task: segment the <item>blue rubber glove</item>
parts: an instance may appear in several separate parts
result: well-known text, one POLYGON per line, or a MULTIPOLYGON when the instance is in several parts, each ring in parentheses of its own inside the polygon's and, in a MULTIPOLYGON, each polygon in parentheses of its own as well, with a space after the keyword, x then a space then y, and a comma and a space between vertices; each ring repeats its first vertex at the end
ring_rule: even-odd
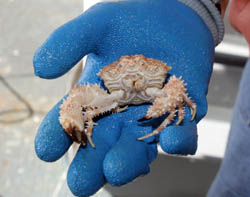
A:
MULTIPOLYGON (((92 139, 96 146, 95 150, 89 145, 85 148, 80 147, 78 152, 70 166, 67 178, 68 185, 75 196, 88 196, 96 192, 107 182, 113 185, 118 186, 128 183, 140 175, 148 173, 150 169, 149 164, 156 158, 157 152, 156 144, 159 140, 162 149, 168 153, 186 155, 195 153, 197 146, 197 132, 196 123, 206 114, 207 108, 206 96, 210 77, 212 70, 212 64, 214 53, 214 43, 210 31, 198 15, 190 8, 175 0, 168 1, 164 0, 129 0, 116 2, 101 3, 94 6, 77 18, 57 29, 36 52, 34 58, 34 67, 36 75, 43 78, 50 79, 59 77, 68 71, 87 54, 88 56, 85 68, 78 84, 95 83, 101 83, 100 78, 96 75, 102 67, 117 60, 122 56, 126 55, 143 54, 144 56, 160 60, 172 66, 171 75, 182 76, 187 85, 187 91, 197 105, 197 113, 195 121, 190 121, 190 111, 187 107, 185 119, 179 127, 173 124, 162 131, 159 136, 152 137, 142 141, 136 141, 137 138, 151 132, 159 125, 162 118, 141 123, 137 121, 145 115, 149 105, 131 106, 124 112, 107 116, 98 121, 98 126, 94 127, 92 139)), ((41 124, 35 140, 35 149, 39 158, 45 161, 52 162, 62 157, 71 145, 72 141, 63 130, 58 120, 60 101, 47 115, 41 124)))

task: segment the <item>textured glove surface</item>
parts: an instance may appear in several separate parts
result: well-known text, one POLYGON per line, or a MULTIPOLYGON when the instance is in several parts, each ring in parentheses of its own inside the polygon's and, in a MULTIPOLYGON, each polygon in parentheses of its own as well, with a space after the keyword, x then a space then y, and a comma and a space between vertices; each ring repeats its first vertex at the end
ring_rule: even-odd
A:
MULTIPOLYGON (((196 123, 206 114, 207 108, 206 95, 212 68, 212 61, 214 53, 213 39, 209 31, 198 15, 189 8, 174 0, 169 1, 163 0, 130 0, 97 4, 80 16, 64 25, 51 34, 44 44, 36 52, 34 58, 34 69, 37 76, 51 79, 61 76, 73 67, 83 56, 88 55, 86 65, 78 84, 92 83, 102 83, 100 79, 96 74, 104 66, 118 60, 119 56, 141 54, 145 56, 163 61, 172 67, 170 75, 182 76, 187 85, 187 91, 197 105, 197 113, 195 121, 190 122, 190 111, 186 107, 186 118, 180 126, 169 126, 162 131, 159 136, 149 138, 143 142, 135 139, 151 132, 159 125, 163 118, 159 118, 145 123, 140 123, 136 121, 145 115, 148 105, 132 106, 122 113, 110 115, 99 120, 93 131, 93 140, 97 148, 95 150, 88 145, 87 148, 80 148, 69 169, 67 180, 71 191, 78 196, 87 196, 93 194, 107 182, 117 186, 125 184, 142 174, 149 173, 149 164, 156 158, 157 152, 156 142, 159 141, 163 150, 171 154, 194 154, 197 147, 197 132, 196 123)), ((72 142, 63 130, 58 120, 60 101, 47 115, 41 124, 35 140, 35 147, 38 157, 45 161, 55 161, 66 153, 72 142)))

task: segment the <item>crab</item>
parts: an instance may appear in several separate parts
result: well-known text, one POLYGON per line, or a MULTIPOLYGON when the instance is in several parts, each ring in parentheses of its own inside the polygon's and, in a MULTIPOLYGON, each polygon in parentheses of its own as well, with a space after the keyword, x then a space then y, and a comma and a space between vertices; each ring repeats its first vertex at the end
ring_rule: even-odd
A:
POLYGON ((164 121, 151 133, 145 136, 139 138, 136 140, 142 140, 158 134, 168 125, 172 122, 178 113, 178 120, 175 125, 178 125, 182 122, 185 116, 185 105, 189 106, 191 113, 191 121, 194 120, 196 113, 196 105, 188 95, 185 87, 186 85, 182 79, 182 77, 171 76, 167 83, 164 86, 168 72, 171 68, 170 66, 158 60, 146 57, 142 55, 133 55, 131 56, 123 56, 118 60, 109 65, 105 66, 97 75, 104 81, 104 84, 108 91, 104 90, 97 84, 78 85, 73 88, 66 99, 64 99, 60 107, 60 112, 59 121, 65 131, 71 138, 74 141, 81 144, 83 146, 87 146, 87 140, 94 149, 95 147, 91 137, 94 125, 97 125, 93 120, 93 118, 107 112, 113 112, 118 113, 124 111, 130 104, 137 105, 148 103, 152 103, 145 116, 138 121, 142 121, 153 118, 156 118, 168 113, 168 115, 164 121))

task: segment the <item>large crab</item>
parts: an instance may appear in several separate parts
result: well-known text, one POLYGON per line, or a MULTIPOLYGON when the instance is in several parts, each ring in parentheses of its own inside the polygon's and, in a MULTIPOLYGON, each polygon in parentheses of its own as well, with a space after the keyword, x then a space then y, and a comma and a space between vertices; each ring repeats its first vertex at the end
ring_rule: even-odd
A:
POLYGON ((140 55, 135 55, 131 56, 123 56, 117 61, 104 67, 97 75, 103 80, 105 85, 109 92, 106 91, 96 84, 92 85, 89 84, 75 87, 71 91, 60 107, 61 108, 59 120, 66 133, 76 142, 86 146, 88 140, 93 149, 95 146, 91 138, 93 127, 96 124, 93 120, 94 117, 109 111, 116 112, 120 112, 126 109, 129 104, 139 105, 145 103, 153 103, 143 118, 138 121, 141 121, 152 118, 156 118, 165 114, 169 113, 166 119, 162 122, 158 128, 148 135, 138 138, 139 141, 157 134, 170 124, 177 112, 179 118, 176 124, 177 126, 181 123, 185 116, 184 105, 187 104, 190 108, 192 116, 190 120, 194 119, 196 112, 196 105, 188 96, 186 90, 184 81, 174 75, 170 77, 169 81, 164 85, 167 74, 171 67, 160 61, 140 55))

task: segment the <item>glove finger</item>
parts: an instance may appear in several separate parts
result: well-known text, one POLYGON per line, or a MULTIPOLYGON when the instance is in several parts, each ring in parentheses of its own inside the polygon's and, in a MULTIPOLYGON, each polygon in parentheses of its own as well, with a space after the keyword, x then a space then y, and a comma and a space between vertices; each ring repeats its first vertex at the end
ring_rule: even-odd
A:
POLYGON ((55 161, 65 154, 65 153, 71 145, 72 141, 67 135, 64 131, 60 124, 58 119, 60 110, 60 106, 62 102, 61 100, 58 104, 56 104, 46 116, 42 122, 38 130, 37 134, 35 138, 35 150, 38 157, 42 160, 49 162, 55 161))
POLYGON ((49 79, 58 77, 62 75, 72 68, 75 64, 79 61, 87 54, 91 53, 95 53, 97 49, 97 44, 102 39, 106 29, 106 24, 108 20, 109 14, 103 4, 99 4, 94 6, 90 9, 78 17, 60 27, 51 34, 45 42, 35 53, 33 60, 35 75, 40 77, 49 79))
POLYGON ((70 189, 73 194, 77 196, 88 196, 93 194, 99 190, 105 183, 105 178, 104 178, 102 166, 103 160, 107 151, 108 151, 108 146, 104 143, 100 143, 102 144, 98 144, 96 149, 91 148, 93 147, 88 146, 85 148, 80 147, 78 152, 71 164, 68 173, 67 178, 67 182, 70 189))
POLYGON ((152 160, 152 158, 155 158, 157 154, 157 148, 156 144, 149 145, 143 142, 136 140, 136 135, 130 132, 126 132, 122 131, 122 135, 117 143, 107 154, 104 160, 103 165, 104 174, 108 182, 112 185, 116 186, 120 186, 129 182, 141 175, 149 173, 150 169, 149 164, 152 160))
POLYGON ((191 154, 191 155, 195 154, 197 147, 197 137, 198 139, 197 132, 197 128, 195 123, 191 122, 187 124, 182 126, 170 126, 161 133, 160 138, 160 143, 161 147, 166 153, 173 154, 187 155, 191 154))
POLYGON ((86 148, 80 147, 74 159, 71 164, 68 172, 67 181, 69 187, 73 194, 77 196, 88 196, 93 194, 99 190, 106 182, 103 172, 103 161, 106 154, 117 140, 120 134, 120 122, 115 120, 115 114, 101 119, 98 121, 98 125, 94 127, 92 139, 96 147, 94 150, 89 143, 86 148))
POLYGON ((186 109, 186 117, 181 124, 181 125, 177 126, 175 125, 176 119, 172 124, 171 126, 167 126, 160 134, 160 138, 159 139, 161 147, 164 151, 170 154, 175 154, 186 155, 191 154, 191 155, 195 154, 195 153, 197 149, 197 137, 198 139, 197 132, 197 126, 195 121, 190 121, 191 117, 189 109, 186 109))

